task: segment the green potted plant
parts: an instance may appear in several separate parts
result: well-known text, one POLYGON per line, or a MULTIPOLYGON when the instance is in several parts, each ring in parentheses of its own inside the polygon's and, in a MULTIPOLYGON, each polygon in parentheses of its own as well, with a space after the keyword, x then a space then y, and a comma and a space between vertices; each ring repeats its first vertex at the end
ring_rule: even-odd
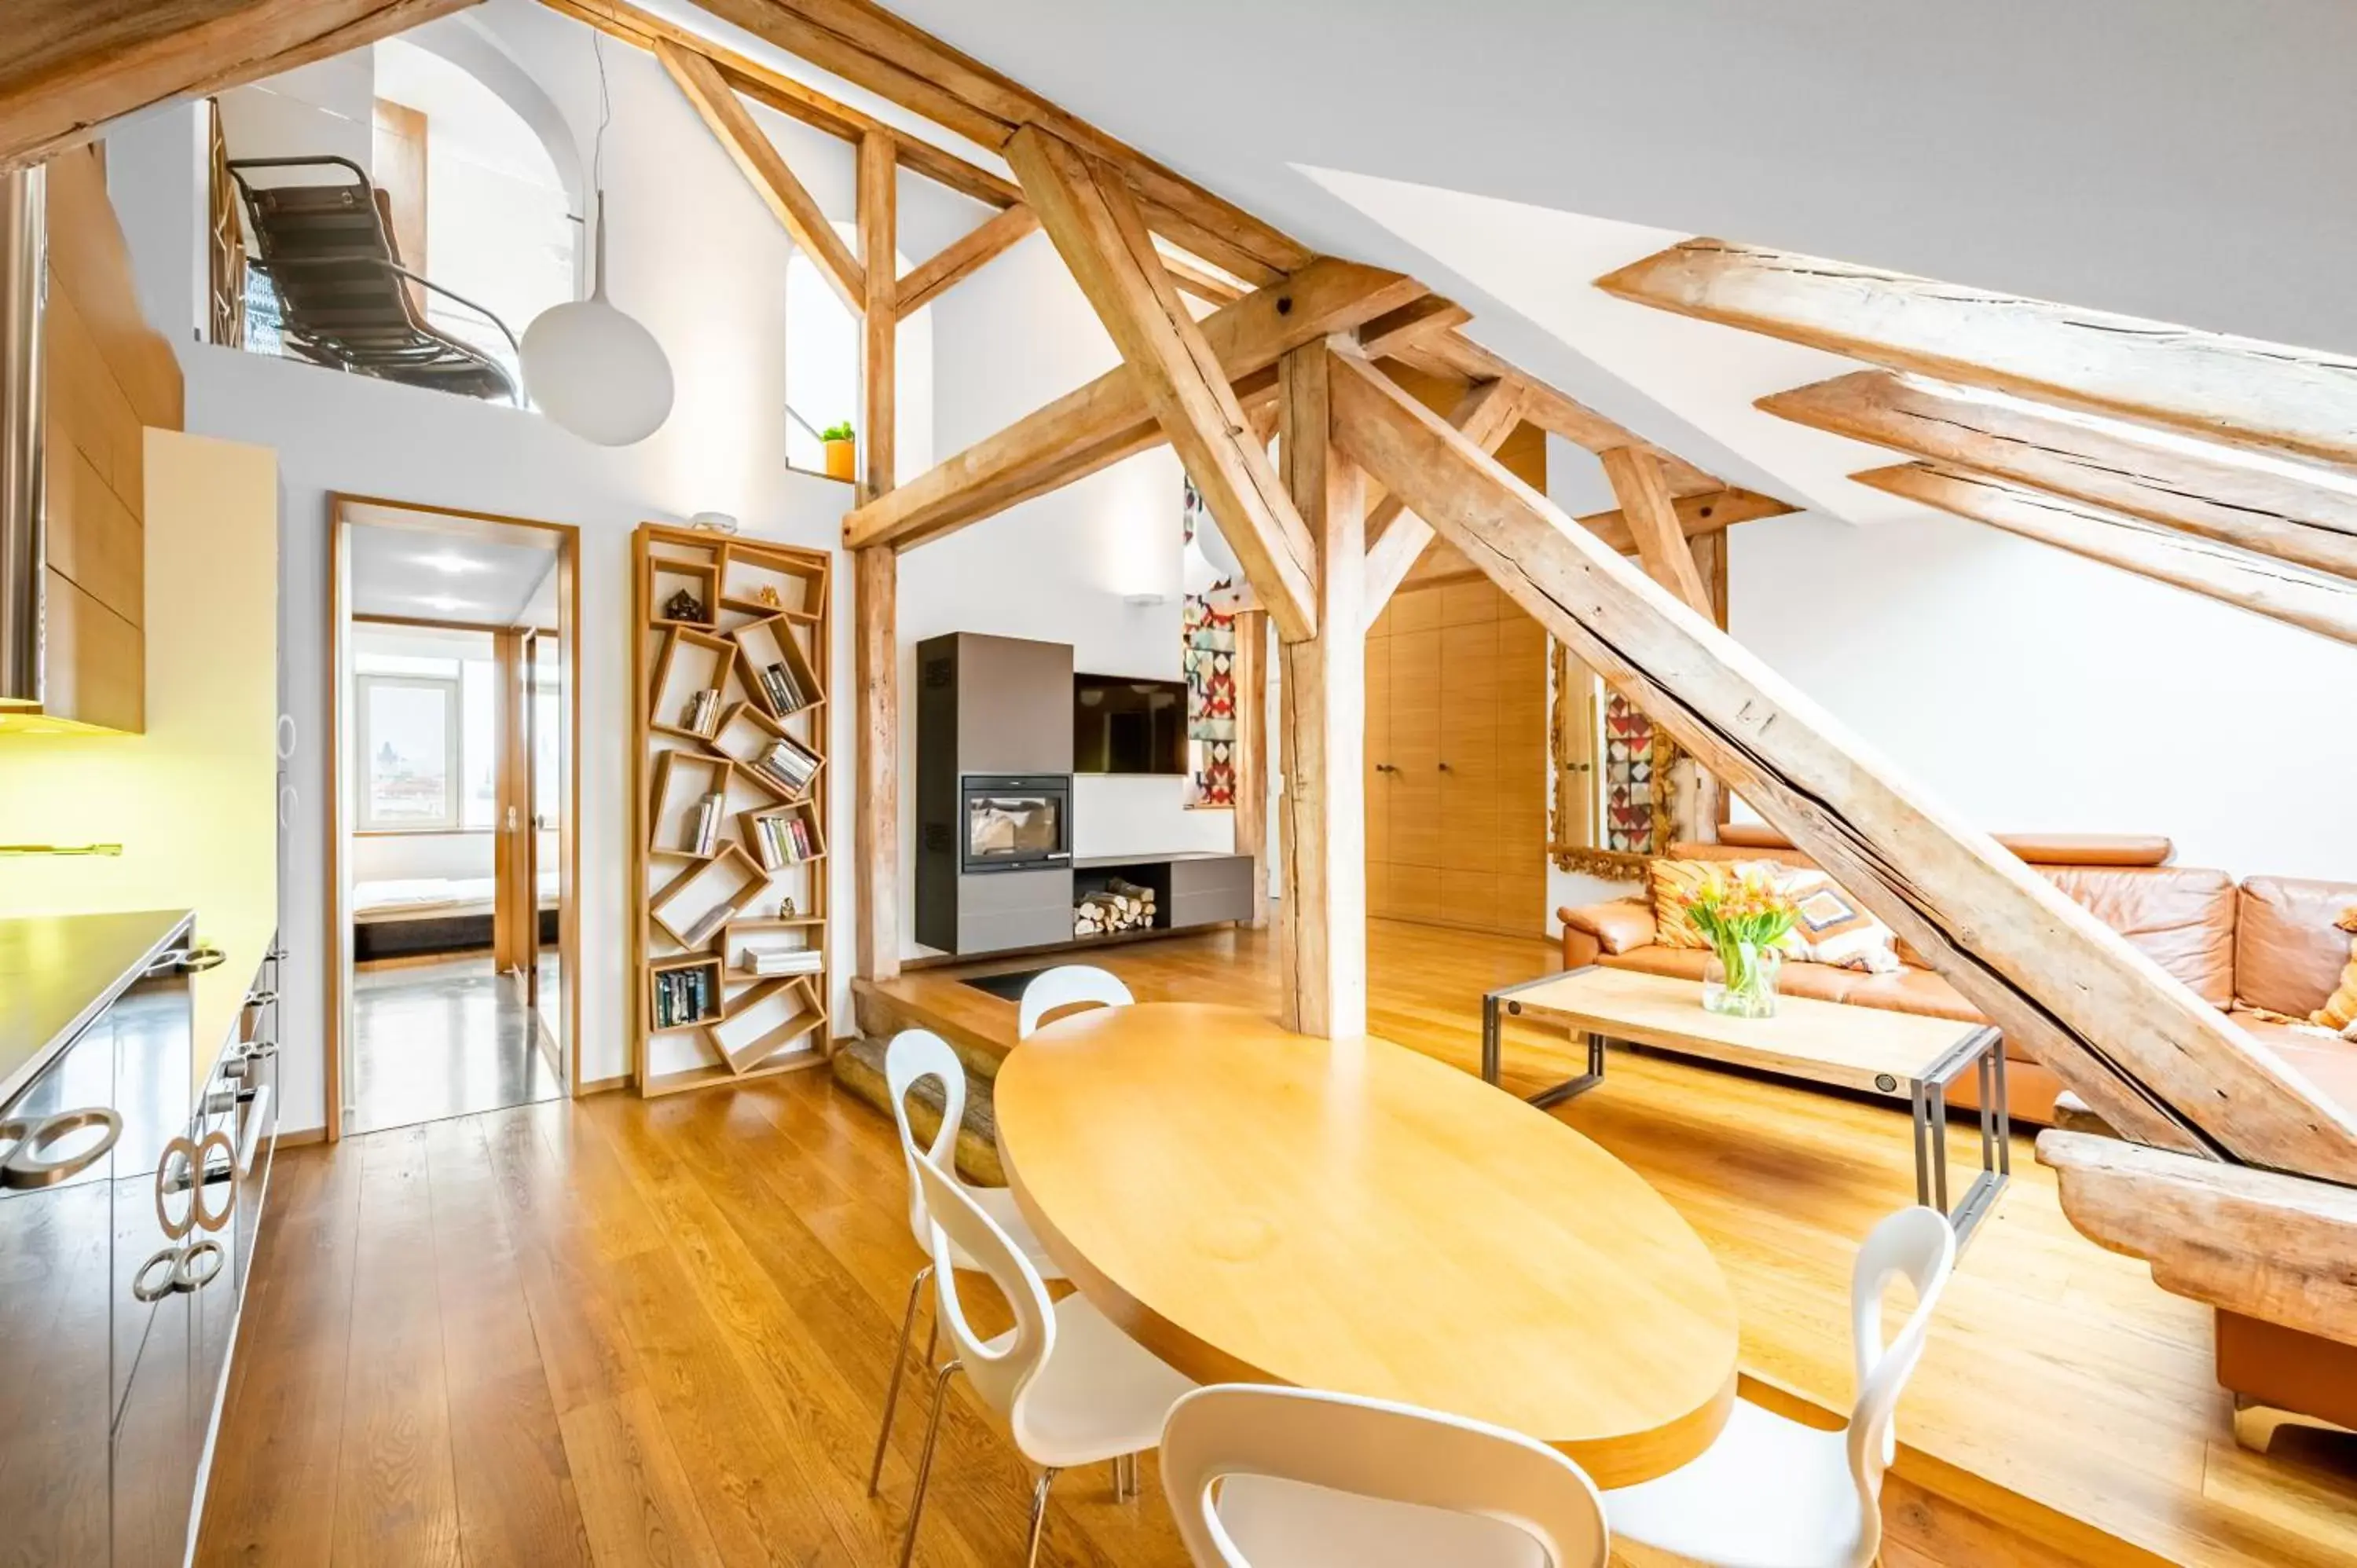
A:
POLYGON ((856 434, 851 422, 844 421, 831 424, 820 433, 824 456, 824 469, 829 477, 849 481, 856 478, 856 434))
POLYGON ((1703 1005, 1708 1010, 1736 1017, 1765 1018, 1775 1015, 1782 949, 1799 910, 1767 871, 1747 868, 1730 878, 1714 874, 1699 887, 1685 906, 1690 922, 1710 945, 1714 956, 1705 966, 1703 1005))

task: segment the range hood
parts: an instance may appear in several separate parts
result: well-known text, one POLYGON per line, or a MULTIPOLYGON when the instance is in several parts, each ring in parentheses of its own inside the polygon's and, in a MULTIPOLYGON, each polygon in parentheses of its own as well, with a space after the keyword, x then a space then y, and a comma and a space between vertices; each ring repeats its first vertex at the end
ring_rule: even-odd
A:
POLYGON ((0 176, 0 710, 40 705, 43 694, 43 598, 46 570, 43 454, 43 320, 46 271, 45 171, 38 166, 0 176))

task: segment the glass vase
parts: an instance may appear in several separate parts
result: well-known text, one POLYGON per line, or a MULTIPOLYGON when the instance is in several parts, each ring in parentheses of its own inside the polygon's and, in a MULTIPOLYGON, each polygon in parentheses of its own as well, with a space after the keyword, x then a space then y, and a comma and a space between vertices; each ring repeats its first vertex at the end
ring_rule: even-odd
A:
POLYGON ((1722 1015, 1745 1018, 1768 1018, 1776 1015, 1781 954, 1773 949, 1760 949, 1748 944, 1730 944, 1717 950, 1706 961, 1703 981, 1703 1007, 1722 1015))

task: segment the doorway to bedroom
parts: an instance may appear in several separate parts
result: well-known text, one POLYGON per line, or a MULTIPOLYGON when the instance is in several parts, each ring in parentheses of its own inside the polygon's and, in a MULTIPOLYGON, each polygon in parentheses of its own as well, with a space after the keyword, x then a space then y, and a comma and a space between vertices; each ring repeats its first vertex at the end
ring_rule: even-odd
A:
POLYGON ((575 628, 577 613, 577 532, 564 525, 339 496, 331 522, 336 761, 330 847, 330 1134, 382 1130, 565 1096, 576 1076, 578 1015, 575 628))

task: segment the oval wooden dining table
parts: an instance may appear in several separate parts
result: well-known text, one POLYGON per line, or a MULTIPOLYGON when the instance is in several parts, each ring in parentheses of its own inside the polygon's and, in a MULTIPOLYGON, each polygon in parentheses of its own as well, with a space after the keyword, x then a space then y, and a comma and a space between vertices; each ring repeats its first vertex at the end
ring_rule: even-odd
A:
POLYGON ((1335 1041, 1298 1036, 1242 1008, 1176 1003, 1095 1009, 1051 1022, 1008 1055, 995 1083, 998 1138, 1009 1184, 1046 1248, 1093 1305, 1173 1366, 1200 1381, 1268 1381, 1390 1399, 1497 1423, 1557 1446, 1607 1487, 1665 1474, 1703 1452, 1723 1426, 1736 1391, 1738 1316, 1725 1278, 1697 1235, 1652 1187, 1588 1138, 1475 1077, 1378 1037, 1335 1041))

